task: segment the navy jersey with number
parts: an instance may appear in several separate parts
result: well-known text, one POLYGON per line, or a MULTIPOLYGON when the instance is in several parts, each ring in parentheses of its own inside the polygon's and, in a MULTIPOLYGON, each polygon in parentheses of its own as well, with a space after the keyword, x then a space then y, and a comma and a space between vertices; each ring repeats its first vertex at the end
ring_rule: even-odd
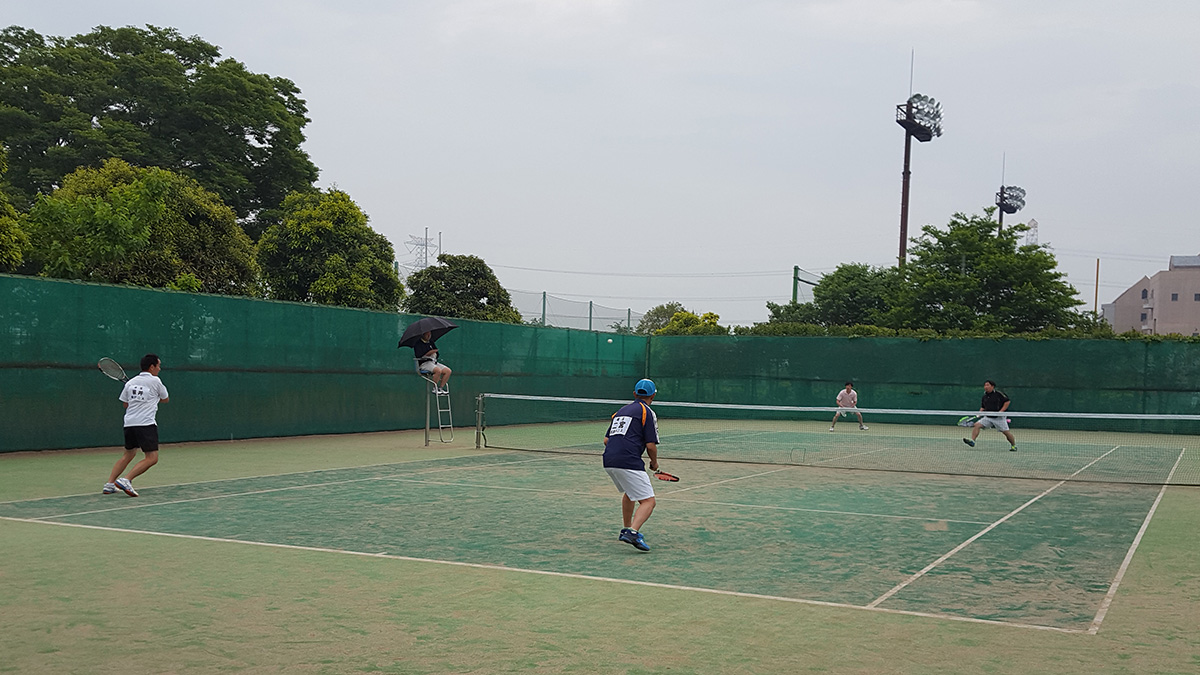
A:
POLYGON ((641 401, 635 401, 623 407, 612 416, 609 428, 605 435, 608 439, 603 456, 603 467, 609 467, 644 471, 645 467, 642 458, 647 443, 658 443, 657 419, 650 406, 641 401))

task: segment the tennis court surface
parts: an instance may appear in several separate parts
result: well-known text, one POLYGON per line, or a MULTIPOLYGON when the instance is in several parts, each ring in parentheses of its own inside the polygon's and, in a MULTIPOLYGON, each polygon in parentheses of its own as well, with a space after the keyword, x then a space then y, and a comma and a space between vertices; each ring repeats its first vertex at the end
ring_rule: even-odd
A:
MULTIPOLYGON (((1181 672, 1200 655, 1195 632, 1200 590, 1191 533, 1200 504, 1195 488, 1096 482, 1021 479, 671 459, 664 430, 664 465, 682 477, 680 483, 655 482, 660 504, 644 531, 653 550, 645 555, 618 541, 619 499, 595 456, 473 448, 466 432, 458 444, 422 448, 420 431, 166 446, 161 463, 139 482, 140 498, 97 493, 115 452, 18 453, 0 457, 7 480, 0 487, 0 528, 6 543, 1 602, 8 627, 0 636, 7 668, 20 672, 210 672, 221 670, 287 672, 779 672, 805 669, 862 672, 1070 672, 1132 661, 1143 672, 1181 672), (655 636, 615 653, 638 616, 648 616, 655 636)), ((598 438, 605 425, 572 424, 515 426, 571 439, 570 428, 598 438)), ((1000 445, 979 451, 1010 456, 1000 445)))
MULTIPOLYGON (((670 460, 671 436, 664 435, 664 463, 684 480, 673 484, 655 482, 660 504, 645 532, 652 547, 653 579, 646 578, 647 558, 617 540, 618 496, 593 455, 484 450, 365 466, 290 472, 143 488, 139 499, 93 493, 10 501, 0 505, 0 516, 22 520, 509 568, 525 571, 590 577, 604 583, 637 582, 777 599, 1072 632, 1096 632, 1163 491, 1162 486, 924 474, 752 463, 670 460)), ((1050 473, 1074 467, 1077 474, 1106 460, 1120 462, 1120 448, 1081 444, 1068 457, 1038 458, 1035 443, 1022 453, 949 447, 949 451, 985 462, 1028 462, 1050 473)), ((836 439, 816 431, 763 430, 764 443, 775 443, 787 433, 814 435, 823 445, 814 456, 845 457, 859 453, 863 433, 847 425, 849 451, 838 453, 836 439)), ((541 428, 540 433, 563 438, 592 433, 603 425, 579 423, 541 428)), ((716 431, 680 435, 679 445, 720 443, 716 431)), ((878 434, 892 450, 899 432, 879 428, 878 434)))

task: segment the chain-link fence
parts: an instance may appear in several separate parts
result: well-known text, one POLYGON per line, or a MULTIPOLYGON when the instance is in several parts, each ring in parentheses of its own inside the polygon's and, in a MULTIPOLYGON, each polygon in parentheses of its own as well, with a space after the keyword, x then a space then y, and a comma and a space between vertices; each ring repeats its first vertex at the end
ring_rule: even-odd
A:
POLYGON ((541 325, 608 332, 628 332, 636 328, 644 313, 634 311, 630 308, 614 308, 598 304, 592 301, 572 300, 541 292, 509 290, 513 305, 521 314, 524 321, 541 325))

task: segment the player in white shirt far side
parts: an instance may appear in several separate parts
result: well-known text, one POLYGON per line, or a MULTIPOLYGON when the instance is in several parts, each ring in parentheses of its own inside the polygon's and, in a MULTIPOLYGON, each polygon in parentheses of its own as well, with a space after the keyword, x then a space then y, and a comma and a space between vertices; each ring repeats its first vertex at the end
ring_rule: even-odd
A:
POLYGON ((103 494, 113 494, 119 489, 131 497, 139 496, 130 482, 158 462, 159 443, 156 416, 158 405, 169 401, 167 389, 157 376, 161 370, 161 361, 155 354, 147 354, 140 361, 141 372, 126 383, 119 397, 126 409, 124 420, 125 452, 113 467, 109 479, 102 490, 103 494), (138 449, 142 450, 145 457, 131 469, 126 477, 122 478, 121 474, 136 456, 138 449))
POLYGON ((844 409, 836 412, 830 426, 829 431, 834 431, 839 417, 852 411, 857 416, 860 431, 869 429, 863 422, 863 418, 861 414, 857 409, 858 394, 854 391, 852 382, 846 382, 843 390, 839 392, 836 398, 837 407, 844 409))

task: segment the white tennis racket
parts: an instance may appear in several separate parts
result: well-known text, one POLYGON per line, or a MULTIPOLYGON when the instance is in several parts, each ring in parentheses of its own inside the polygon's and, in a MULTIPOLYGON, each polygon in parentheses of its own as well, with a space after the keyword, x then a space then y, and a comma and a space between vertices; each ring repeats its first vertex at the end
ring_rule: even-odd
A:
POLYGON ((114 360, 108 357, 104 357, 99 360, 97 365, 100 371, 110 378, 120 381, 126 381, 127 377, 122 367, 114 360))

